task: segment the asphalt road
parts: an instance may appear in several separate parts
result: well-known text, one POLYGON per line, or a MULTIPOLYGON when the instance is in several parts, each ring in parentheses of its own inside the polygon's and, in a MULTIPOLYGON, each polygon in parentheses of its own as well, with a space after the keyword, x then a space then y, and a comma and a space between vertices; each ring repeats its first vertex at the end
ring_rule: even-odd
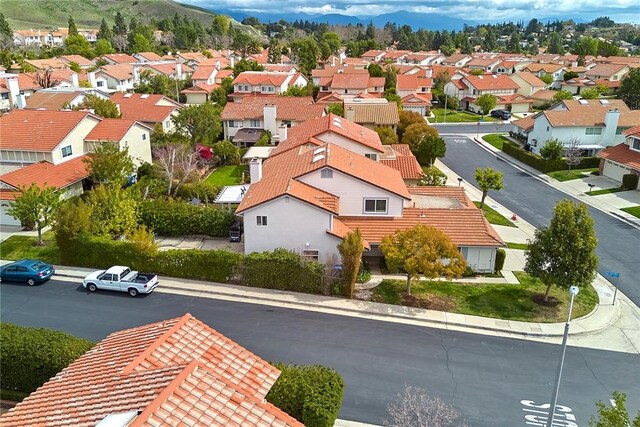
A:
MULTIPOLYGON (((310 312, 160 293, 131 298, 124 294, 101 291, 90 295, 77 283, 54 280, 41 286, 33 287, 2 283, 0 299, 1 320, 22 325, 52 328, 97 341, 113 331, 179 316, 188 312, 267 360, 306 364, 317 363, 336 368, 345 378, 346 389, 340 417, 349 420, 381 424, 386 415, 386 406, 406 384, 417 385, 453 403, 473 427, 502 427, 527 426, 525 416, 536 417, 537 412, 523 412, 522 399, 540 404, 549 401, 560 347, 553 345, 310 312)), ((607 401, 613 389, 628 393, 629 410, 636 412, 640 405, 640 356, 636 355, 569 347, 559 403, 570 408, 577 424, 565 424, 584 426, 595 411, 595 400, 607 401)))
MULTIPOLYGON (((489 167, 502 171, 504 175, 504 188, 500 191, 490 191, 489 196, 536 227, 548 225, 557 202, 563 199, 577 200, 520 170, 486 150, 467 137, 445 136, 447 147, 446 156, 442 159, 443 163, 469 182, 477 186, 474 176, 475 169, 489 167)), ((620 272, 620 277, 614 280, 614 285, 618 286, 636 305, 640 305, 640 230, 620 220, 589 206, 589 211, 595 222, 596 231, 599 241, 597 250, 600 274, 606 271, 620 272)))

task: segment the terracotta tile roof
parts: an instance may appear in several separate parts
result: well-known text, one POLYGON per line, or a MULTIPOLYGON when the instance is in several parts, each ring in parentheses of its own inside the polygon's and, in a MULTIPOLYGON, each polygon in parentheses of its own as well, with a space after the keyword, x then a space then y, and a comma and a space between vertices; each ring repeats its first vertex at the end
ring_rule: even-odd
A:
POLYGON ((180 106, 168 98, 158 94, 137 94, 139 93, 127 94, 120 92, 112 94, 111 101, 118 104, 123 119, 129 119, 149 123, 156 123, 161 122, 176 110, 180 108, 180 106), (156 105, 161 101, 166 102, 172 105, 156 105))
POLYGON ((225 78, 234 76, 233 75, 233 70, 228 70, 223 69, 219 70, 215 77, 216 81, 221 81, 225 78))
MULTIPOLYGON (((579 107, 574 107, 570 110, 546 110, 542 112, 552 126, 557 127, 573 127, 596 126, 604 126, 607 112, 615 107, 610 104, 599 104, 591 103, 588 105, 583 105, 579 107)), ((626 111, 622 110, 619 117, 618 126, 625 127, 631 127, 640 123, 640 110, 626 111)))
POLYGON ((322 141, 321 135, 329 132, 337 134, 357 143, 380 152, 384 151, 378 134, 374 131, 365 127, 349 121, 333 114, 326 115, 326 116, 307 121, 289 129, 287 139, 279 143, 272 152, 270 156, 275 156, 306 144, 319 145, 326 141, 322 141))
MULTIPOLYGON (((176 74, 176 69, 177 63, 163 63, 159 64, 145 64, 141 69, 151 69, 155 71, 168 76, 172 76, 176 74)), ((185 64, 181 64, 181 72, 188 74, 193 72, 192 68, 185 64)))
POLYGON ((407 50, 397 50, 393 51, 387 51, 384 56, 385 61, 387 59, 391 59, 396 60, 404 56, 405 56, 411 52, 407 50))
POLYGON ((162 59, 163 58, 154 52, 140 52, 135 55, 137 55, 148 61, 161 61, 162 59))
POLYGON ((386 52, 383 50, 370 50, 368 51, 367 51, 361 55, 361 58, 374 58, 379 55, 383 54, 386 52))
POLYGON ((25 62, 31 65, 35 68, 41 70, 45 70, 49 68, 55 69, 68 68, 68 63, 60 59, 56 58, 49 58, 47 59, 35 59, 31 60, 27 59, 25 62))
POLYGON ((481 91, 488 90, 516 90, 520 88, 508 75, 488 75, 478 76, 470 75, 463 78, 468 82, 468 83, 476 89, 481 91))
POLYGON ((518 127, 524 130, 525 131, 529 131, 533 128, 534 124, 534 116, 528 116, 511 122, 513 125, 518 127))
POLYGON ((602 76, 609 77, 624 70, 624 69, 628 68, 626 64, 599 64, 594 67, 586 71, 586 76, 602 76))
POLYGON ((416 72, 416 74, 401 74, 397 76, 397 84, 396 86, 397 90, 410 90, 417 91, 421 87, 432 87, 432 79, 423 76, 419 76, 416 72))
POLYGON ((529 72, 521 72, 523 71, 514 73, 515 76, 517 76, 530 85, 534 87, 543 87, 547 85, 535 75, 533 73, 529 72))
POLYGON ((535 73, 542 71, 546 73, 551 74, 556 72, 566 67, 560 64, 540 63, 533 63, 528 65, 523 69, 535 73))
POLYGON ((38 162, 7 173, 0 176, 1 181, 13 187, 18 188, 25 186, 30 186, 33 182, 40 187, 51 186, 58 188, 64 188, 70 185, 88 177, 89 173, 83 160, 86 156, 81 156, 55 165, 49 162, 45 161, 38 162))
POLYGON ((445 65, 451 64, 455 65, 458 62, 465 59, 470 58, 471 58, 471 56, 467 54, 453 54, 445 59, 445 60, 441 63, 445 65))
POLYGON ((114 53, 112 54, 108 54, 102 55, 101 59, 102 58, 108 61, 118 64, 122 64, 124 63, 131 64, 139 62, 137 59, 130 55, 122 53, 114 53))
POLYGON ((465 64, 465 67, 487 67, 496 64, 500 62, 500 59, 496 58, 486 59, 479 59, 475 58, 465 64))
POLYGON ((3 426, 94 426, 108 415, 129 412, 139 413, 128 426, 222 426, 231 425, 256 426, 303 426, 299 422, 263 400, 280 373, 265 361, 191 316, 187 314, 182 317, 113 333, 0 418, 3 426))
POLYGON ((68 62, 76 62, 79 66, 83 66, 88 67, 92 66, 96 63, 95 62, 85 58, 83 56, 79 55, 64 55, 59 58, 68 62))
POLYGON ((27 104, 26 109, 61 110, 65 105, 70 103, 75 98, 83 93, 79 91, 71 92, 49 92, 37 91, 26 99, 27 104))
POLYGON ((20 193, 19 191, 4 189, 0 189, 0 200, 13 201, 20 193))
POLYGON ((350 89, 355 90, 360 89, 365 90, 371 86, 369 83, 370 78, 368 74, 360 73, 339 73, 334 75, 331 84, 331 90, 350 89))
POLYGON ((289 75, 282 73, 274 73, 255 71, 246 71, 239 74, 233 81, 233 85, 240 84, 246 84, 250 85, 255 86, 263 84, 267 84, 279 87, 289 78, 289 75))
POLYGON ((184 89, 179 93, 205 93, 207 94, 211 92, 215 89, 221 85, 215 83, 210 85, 205 83, 199 83, 189 88, 184 89))
POLYGON ((294 64, 267 64, 269 63, 265 64, 264 63, 265 71, 272 72, 276 72, 289 73, 297 70, 294 64))
POLYGON ((309 185, 294 179, 290 179, 285 190, 281 195, 288 195, 321 208, 335 214, 339 214, 339 198, 331 194, 309 185))
POLYGON ((462 80, 464 79, 452 79, 451 82, 457 89, 462 90, 468 89, 468 88, 467 84, 462 80))
POLYGON ((477 209, 476 207, 467 195, 463 187, 449 186, 409 186, 408 191, 413 195, 435 197, 439 197, 455 199, 459 202, 462 208, 477 209))
POLYGON ((516 93, 512 94, 506 95, 496 95, 497 101, 498 103, 505 104, 523 103, 526 102, 530 103, 534 102, 527 97, 523 95, 516 93))
POLYGON ((153 130, 145 125, 134 120, 122 119, 111 119, 107 118, 98 123, 89 133, 84 139, 86 141, 108 141, 117 142, 121 141, 130 128, 136 124, 142 126, 148 130, 153 130))
POLYGON ((251 208, 289 193, 291 181, 296 180, 314 171, 325 168, 333 169, 387 191, 408 199, 409 194, 399 172, 386 166, 334 144, 322 144, 317 148, 305 150, 303 149, 289 150, 279 155, 268 157, 263 167, 263 178, 258 182, 252 184, 235 212, 241 213, 251 208))
POLYGON ((383 88, 385 84, 385 78, 383 77, 370 77, 369 80, 369 88, 374 87, 379 87, 383 88))
POLYGON ((263 108, 267 105, 276 105, 276 118, 279 120, 290 120, 298 122, 302 122, 322 116, 324 110, 324 106, 318 104, 314 104, 312 97, 295 97, 273 96, 257 96, 255 97, 244 97, 242 102, 230 102, 226 104, 221 116, 221 120, 232 120, 259 119, 263 117, 263 108))
POLYGON ((208 80, 211 75, 217 70, 215 65, 207 66, 202 65, 198 65, 198 66, 195 70, 191 76, 191 79, 195 81, 196 80, 208 80))
POLYGON ((388 158, 381 158, 380 163, 390 167, 400 172, 401 175, 404 180, 418 180, 424 175, 421 167, 417 160, 411 151, 408 145, 404 144, 392 144, 391 148, 395 154, 395 158, 390 159, 388 158))
POLYGON ((101 66, 96 72, 96 74, 101 73, 107 74, 117 80, 127 80, 133 78, 133 65, 126 63, 119 64, 107 65, 101 66))
MULTIPOLYGON (((601 158, 613 161, 617 163, 623 164, 632 168, 640 171, 640 152, 632 149, 624 142, 615 146, 609 147, 599 152, 597 156, 601 158)), ((637 126, 635 132, 640 134, 640 127, 637 126)))
POLYGON ((431 106, 432 92, 428 92, 426 93, 418 93, 410 94, 402 98, 402 105, 411 106, 409 105, 418 106, 431 106))
MULTIPOLYGON (((359 124, 370 124, 391 126, 399 124, 400 118, 399 120, 398 105, 394 102, 390 102, 385 104, 364 104, 350 103, 345 106, 346 110, 353 109, 353 117, 352 121, 359 124)), ((345 115, 349 114, 350 111, 345 111, 345 115)))
MULTIPOLYGON (((355 231, 344 225, 344 223, 337 218, 335 216, 332 220, 332 229, 327 231, 327 233, 342 239, 348 234, 353 231, 355 231)), ((370 243, 363 238, 362 241, 364 248, 368 250, 370 249, 370 243)))
POLYGON ((557 92, 558 91, 546 89, 542 89, 542 90, 537 91, 530 95, 531 100, 532 99, 541 100, 551 101, 557 92))
MULTIPOLYGON (((17 75, 20 90, 34 90, 41 89, 41 87, 35 80, 35 73, 21 73, 17 75)), ((5 82, 3 86, 7 87, 6 86, 6 79, 3 79, 0 81, 5 82)))
POLYGON ((624 131, 624 134, 628 136, 640 137, 640 125, 638 125, 624 131))
POLYGON ((77 111, 33 110, 22 110, 16 109, 0 118, 0 145, 3 149, 50 152, 74 129, 87 117, 99 118, 87 112, 77 111))
POLYGON ((348 228, 360 230, 364 239, 373 244, 380 244, 383 237, 390 235, 399 230, 404 230, 420 224, 434 227, 444 232, 457 246, 482 246, 495 247, 504 246, 503 242, 495 231, 486 220, 479 209, 432 209, 404 208, 402 217, 343 217, 339 218, 348 228))
POLYGON ((369 65, 369 61, 359 58, 354 58, 348 57, 343 59, 343 66, 360 67, 364 67, 369 65))
POLYGON ((596 107, 599 107, 607 110, 615 108, 622 112, 627 111, 631 111, 624 101, 620 99, 615 99, 599 100, 601 99, 583 100, 570 99, 568 100, 563 100, 562 103, 566 109, 570 110, 581 111, 596 107))
POLYGON ((621 86, 622 80, 613 80, 601 79, 597 79, 593 82, 597 85, 600 84, 608 88, 617 88, 621 86))
POLYGON ((199 62, 208 58, 200 52, 181 52, 176 55, 186 60, 194 60, 199 62))

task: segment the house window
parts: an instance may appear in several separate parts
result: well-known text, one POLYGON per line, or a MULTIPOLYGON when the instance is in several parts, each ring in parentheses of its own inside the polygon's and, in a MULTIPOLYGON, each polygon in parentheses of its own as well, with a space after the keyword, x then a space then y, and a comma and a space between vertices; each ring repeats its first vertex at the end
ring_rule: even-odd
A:
POLYGON ((96 82, 97 86, 98 87, 103 87, 104 85, 104 81, 98 81, 96 82))
POLYGON ((288 127, 286 128, 291 128, 292 126, 292 122, 289 120, 283 120, 282 123, 282 125, 288 127))
POLYGON ((231 119, 228 123, 228 126, 232 128, 240 127, 239 126, 239 125, 238 121, 232 120, 231 119))
POLYGON ((63 159, 64 158, 72 155, 72 146, 70 145, 65 147, 62 147, 61 151, 63 159))
POLYGON ((142 134, 142 140, 146 140, 147 136, 146 134, 142 134))
POLYGON ((546 128, 547 133, 549 131, 550 129, 550 128, 548 125, 546 128))
POLYGON ((375 153, 365 153, 365 157, 375 161, 377 161, 377 154, 375 153))
POLYGON ((321 172, 321 178, 333 178, 333 170, 329 169, 322 169, 321 172))
POLYGON ((597 128, 594 127, 590 128, 586 128, 585 133, 587 135, 601 135, 602 131, 602 128, 597 128))
POLYGON ((303 250, 302 255, 302 257, 308 260, 318 261, 319 259, 319 251, 317 250, 303 250))
POLYGON ((250 120, 250 127, 255 128, 259 128, 260 126, 260 121, 258 120, 250 120))
POLYGON ((640 150, 640 140, 636 139, 634 139, 631 145, 632 148, 636 150, 640 150))
POLYGON ((257 226, 267 226, 267 216, 257 216, 257 226))
POLYGON ((364 199, 364 212, 366 213, 387 214, 387 207, 388 199, 364 199))
POLYGON ((616 135, 621 135, 626 128, 621 127, 617 127, 616 130, 616 135))

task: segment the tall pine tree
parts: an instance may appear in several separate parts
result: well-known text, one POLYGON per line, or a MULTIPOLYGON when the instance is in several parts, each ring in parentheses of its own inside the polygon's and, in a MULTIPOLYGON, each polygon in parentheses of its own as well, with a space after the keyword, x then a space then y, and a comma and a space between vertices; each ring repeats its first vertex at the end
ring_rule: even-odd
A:
POLYGON ((13 38, 13 32, 8 22, 5 18, 4 14, 0 13, 0 36, 3 36, 13 38))
POLYGON ((124 36, 127 34, 127 27, 126 23, 122 14, 118 11, 115 16, 115 23, 113 29, 113 35, 117 35, 124 36))
POLYGON ((72 16, 69 16, 68 25, 68 35, 71 36, 77 35, 79 34, 74 20, 72 16))
POLYGON ((99 31, 97 34, 97 39, 102 39, 110 41, 112 36, 111 31, 105 19, 103 17, 99 31))

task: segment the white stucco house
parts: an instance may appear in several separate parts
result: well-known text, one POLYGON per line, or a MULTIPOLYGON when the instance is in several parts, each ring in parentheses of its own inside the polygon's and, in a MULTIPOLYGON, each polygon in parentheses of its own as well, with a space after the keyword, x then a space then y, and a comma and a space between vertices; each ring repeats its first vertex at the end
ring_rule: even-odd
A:
MULTIPOLYGON (((604 149, 597 155, 602 159, 600 163, 600 174, 621 183, 625 174, 632 174, 640 176, 640 125, 629 129, 624 132, 625 138, 624 142, 614 146, 604 149)), ((636 189, 640 189, 640 185, 636 189)))

